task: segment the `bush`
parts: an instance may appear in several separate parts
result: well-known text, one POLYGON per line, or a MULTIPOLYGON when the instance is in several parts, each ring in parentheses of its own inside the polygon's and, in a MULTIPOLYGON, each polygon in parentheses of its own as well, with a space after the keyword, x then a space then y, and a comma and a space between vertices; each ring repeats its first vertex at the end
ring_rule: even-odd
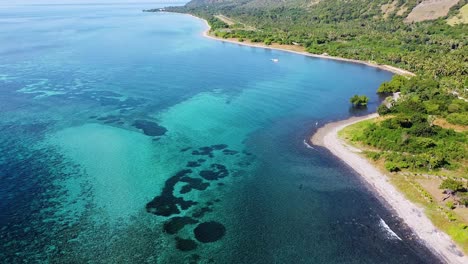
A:
POLYGON ((446 215, 449 220, 450 221, 452 222, 457 220, 458 219, 454 216, 452 212, 446 212, 446 215))
POLYGON ((447 119, 448 122, 453 124, 468 125, 468 113, 466 112, 462 113, 453 113, 448 115, 446 119, 447 119))
POLYGON ((447 108, 448 112, 453 113, 459 112, 460 110, 460 106, 457 104, 453 104, 453 103, 447 106, 449 107, 447 108))
POLYGON ((390 109, 384 104, 380 105, 377 109, 377 113, 382 116, 387 114, 391 113, 391 109, 390 109))
POLYGON ((394 107, 396 112, 398 112, 408 114, 416 113, 419 114, 424 114, 427 112, 426 108, 422 102, 420 102, 418 98, 412 98, 412 100, 399 100, 394 107))
POLYGON ((467 205, 468 207, 468 197, 464 197, 460 199, 460 203, 466 207, 467 205))
POLYGON ((464 191, 465 189, 465 188, 462 182, 452 179, 445 179, 441 184, 439 187, 439 189, 447 189, 455 192, 460 191, 464 191))
POLYGON ((211 27, 212 30, 227 28, 230 26, 219 19, 215 17, 212 17, 208 19, 208 22, 211 27))
POLYGON ((451 209, 455 209, 457 207, 455 206, 453 201, 447 201, 446 204, 447 208, 451 209))
POLYGON ((430 138, 418 137, 420 138, 416 138, 411 141, 411 147, 422 151, 426 149, 435 147, 436 145, 435 141, 430 138))
POLYGON ((392 172, 396 172, 400 171, 400 168, 393 162, 385 162, 385 167, 388 171, 392 172))
POLYGON ((399 92, 404 85, 408 82, 408 79, 406 77, 399 75, 394 75, 392 79, 388 82, 385 82, 381 84, 377 91, 379 93, 392 93, 399 92))
POLYGON ((367 106, 369 99, 367 96, 363 95, 354 95, 354 96, 350 98, 350 102, 352 103, 354 107, 365 106, 367 106))
POLYGON ((381 155, 379 152, 367 151, 369 152, 366 152, 367 157, 368 157, 373 160, 376 161, 380 159, 381 155))
POLYGON ((424 103, 427 113, 430 114, 435 114, 439 113, 439 111, 440 105, 432 102, 426 102, 424 103))

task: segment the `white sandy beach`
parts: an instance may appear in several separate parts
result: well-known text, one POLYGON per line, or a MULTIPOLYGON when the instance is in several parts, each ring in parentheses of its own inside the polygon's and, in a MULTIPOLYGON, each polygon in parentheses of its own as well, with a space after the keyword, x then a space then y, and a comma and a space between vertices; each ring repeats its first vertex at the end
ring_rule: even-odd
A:
POLYGON ((370 62, 333 56, 317 54, 314 54, 306 52, 302 52, 280 47, 272 47, 262 43, 251 43, 241 42, 236 40, 230 39, 225 39, 216 37, 209 34, 211 28, 206 20, 189 14, 191 16, 197 19, 203 20, 207 27, 207 29, 202 33, 205 37, 219 41, 231 43, 246 46, 260 48, 275 50, 279 50, 281 51, 293 53, 305 56, 326 59, 349 62, 354 63, 366 65, 372 67, 377 68, 391 72, 396 74, 410 76, 415 76, 415 74, 409 71, 392 66, 388 65, 382 65, 370 62))
POLYGON ((322 146, 328 149, 333 154, 339 158, 361 175, 363 179, 367 182, 378 195, 385 200, 392 209, 396 212, 421 240, 447 263, 459 264, 468 263, 468 259, 455 244, 448 235, 436 228, 424 213, 424 210, 406 199, 389 181, 388 177, 382 173, 365 159, 356 153, 356 149, 348 145, 338 137, 338 131, 349 125, 356 123, 360 121, 377 117, 377 113, 362 117, 353 117, 349 119, 337 122, 330 123, 321 128, 312 136, 311 141, 314 145, 322 146))

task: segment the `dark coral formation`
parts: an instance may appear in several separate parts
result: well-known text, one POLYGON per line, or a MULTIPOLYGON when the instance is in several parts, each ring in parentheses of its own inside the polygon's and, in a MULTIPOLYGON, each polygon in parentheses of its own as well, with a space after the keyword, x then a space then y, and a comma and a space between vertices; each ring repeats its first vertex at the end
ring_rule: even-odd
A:
POLYGON ((229 174, 228 170, 227 169, 224 165, 215 163, 210 166, 210 170, 204 170, 200 171, 199 175, 203 178, 207 180, 217 180, 221 178, 227 177, 229 174))
POLYGON ((185 251, 189 251, 193 250, 197 248, 197 244, 194 240, 190 239, 185 239, 178 237, 176 237, 176 247, 178 250, 185 251))
POLYGON ((166 128, 161 126, 156 123, 150 121, 144 120, 136 120, 132 125, 138 129, 141 129, 145 135, 152 136, 162 136, 167 132, 166 128))
MULTIPOLYGON (((194 149, 191 147, 180 148, 180 152, 188 152, 190 149, 192 155, 207 156, 202 158, 196 158, 186 163, 186 169, 180 171, 167 180, 161 194, 148 203, 146 206, 147 211, 154 214, 162 216, 171 216, 189 208, 199 203, 193 201, 186 201, 183 197, 175 197, 174 190, 176 185, 181 183, 180 194, 185 194, 195 190, 204 191, 211 185, 209 181, 215 181, 237 173, 239 172, 235 170, 229 171, 225 165, 216 163, 209 164, 204 164, 208 159, 220 154, 227 155, 237 155, 242 152, 229 149, 227 144, 218 144, 194 149), (200 177, 193 176, 197 171, 200 177)), ((176 235, 188 225, 199 224, 193 229, 194 239, 187 238, 175 237, 177 249, 183 251, 191 251, 196 249, 198 245, 198 241, 204 243, 209 243, 217 241, 224 237, 227 229, 221 223, 214 221, 199 223, 199 220, 212 212, 214 205, 222 200, 216 199, 208 202, 203 206, 199 206, 192 211, 190 216, 176 216, 169 219, 163 224, 164 232, 168 234, 176 235)), ((192 255, 197 263, 200 259, 200 255, 192 255)), ((225 184, 221 182, 216 182, 217 186, 224 186, 225 184)), ((243 150, 242 154, 251 155, 243 150)))
POLYGON ((238 151, 227 149, 225 149, 222 151, 224 155, 235 155, 239 153, 238 151))
POLYGON ((212 145, 211 148, 215 150, 220 150, 224 149, 228 147, 228 145, 224 144, 218 144, 216 145, 212 145))
POLYGON ((193 189, 199 190, 201 191, 206 189, 211 184, 203 182, 203 180, 201 179, 188 177, 184 177, 179 181, 184 182, 188 183, 182 187, 180 191, 181 194, 184 194, 189 192, 193 189))
POLYGON ((253 154, 244 150, 244 151, 241 152, 248 156, 254 155, 253 154))
POLYGON ((177 233, 187 225, 194 224, 198 223, 198 221, 190 217, 181 217, 178 216, 170 218, 168 221, 166 221, 163 226, 165 232, 169 234, 175 234, 177 233))
POLYGON ((167 180, 163 189, 161 195, 155 197, 153 200, 146 204, 146 208, 147 212, 162 216, 168 216, 181 213, 177 205, 179 205, 184 211, 194 205, 198 202, 190 201, 186 201, 182 198, 173 196, 174 187, 182 178, 188 174, 192 173, 193 170, 187 169, 178 172, 167 180))
POLYGON ((186 167, 194 168, 195 167, 200 167, 201 165, 202 164, 197 161, 190 161, 188 162, 187 163, 186 167))
POLYGON ((203 159, 199 159, 196 161, 188 161, 186 167, 191 168, 199 167, 207 160, 203 159))
POLYGON ((191 147, 186 147, 181 149, 180 148, 180 152, 185 152, 193 148, 191 147))
POLYGON ((229 146, 225 144, 217 144, 215 145, 207 146, 198 148, 198 150, 196 150, 192 151, 192 155, 202 155, 209 156, 210 158, 214 157, 213 151, 222 150, 227 148, 229 146))
POLYGON ((192 155, 202 155, 209 156, 210 158, 214 157, 213 153, 212 153, 214 149, 210 147, 202 147, 197 150, 192 151, 192 155))
POLYGON ((209 221, 211 222, 205 222, 198 225, 194 230, 195 238, 199 241, 203 243, 209 243, 214 242, 220 239, 225 235, 226 231, 225 227, 221 223, 213 221, 209 221))

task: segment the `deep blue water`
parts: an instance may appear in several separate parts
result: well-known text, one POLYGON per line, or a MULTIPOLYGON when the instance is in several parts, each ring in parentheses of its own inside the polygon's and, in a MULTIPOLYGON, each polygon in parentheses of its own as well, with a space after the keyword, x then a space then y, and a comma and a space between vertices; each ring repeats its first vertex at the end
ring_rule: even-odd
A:
POLYGON ((438 262, 397 219, 369 191, 353 171, 324 150, 307 148, 304 142, 316 128, 316 124, 374 111, 380 101, 375 92, 380 83, 391 78, 390 73, 369 67, 223 43, 202 37, 204 22, 186 15, 163 13, 142 13, 141 9, 157 7, 149 4, 105 5, 11 5, 0 5, 0 201, 0 257, 3 263, 38 262, 65 263, 430 263, 438 262), (356 112, 351 110, 347 99, 356 93, 369 95, 369 109, 356 112))

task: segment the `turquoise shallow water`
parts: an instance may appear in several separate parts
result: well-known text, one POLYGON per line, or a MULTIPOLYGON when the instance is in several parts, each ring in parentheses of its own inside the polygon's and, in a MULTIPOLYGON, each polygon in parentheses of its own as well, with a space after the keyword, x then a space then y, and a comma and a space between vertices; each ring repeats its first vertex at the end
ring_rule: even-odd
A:
POLYGON ((321 149, 310 149, 303 143, 319 124, 373 111, 380 101, 374 92, 380 83, 391 78, 390 73, 369 67, 223 43, 203 38, 201 34, 205 27, 201 21, 185 15, 162 13, 141 13, 142 8, 155 7, 142 4, 115 5, 58 5, 0 6, 0 200, 0 256, 6 263, 33 262, 71 263, 418 263, 439 262, 415 238, 366 188, 355 173, 321 149), (371 97, 369 109, 356 112, 349 109, 348 97, 357 93, 371 97), (271 58, 278 58, 280 63, 272 63, 271 58))

